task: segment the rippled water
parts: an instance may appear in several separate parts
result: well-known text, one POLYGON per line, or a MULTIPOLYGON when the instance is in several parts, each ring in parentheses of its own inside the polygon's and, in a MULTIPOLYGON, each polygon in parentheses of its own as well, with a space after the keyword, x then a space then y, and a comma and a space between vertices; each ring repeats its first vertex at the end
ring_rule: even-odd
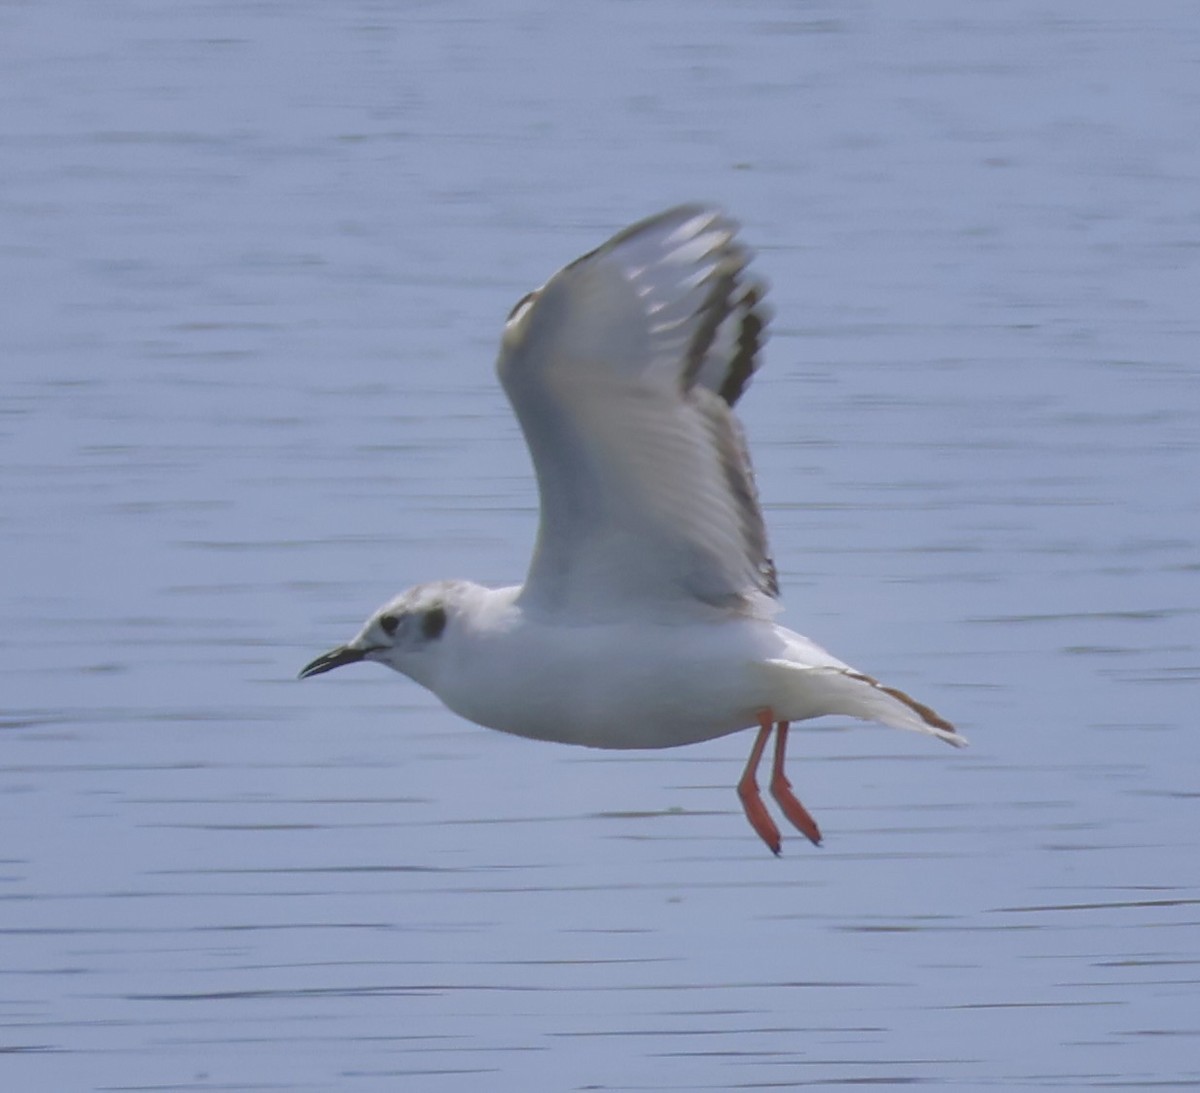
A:
POLYGON ((720 1089, 868 1084, 985 1088, 1181 1088, 1200 1085, 1200 891, 1196 869, 1200 398, 1196 141, 1200 32, 1189 5, 878 5, 829 3, 518 5, 76 3, 0 8, 0 290, 0 642, 0 1080, 6 1089, 720 1089), (720 200, 742 219, 772 285, 776 319, 767 368, 743 404, 792 623, 856 664, 934 704, 973 739, 965 754, 896 732, 830 721, 794 735, 792 779, 828 836, 820 851, 793 837, 774 861, 745 824, 732 789, 750 743, 744 736, 661 754, 594 753, 506 738, 461 722, 399 676, 364 667, 300 685, 294 672, 398 588, 429 577, 520 578, 537 509, 526 453, 490 369, 502 316, 522 292, 629 220, 690 197, 720 200))

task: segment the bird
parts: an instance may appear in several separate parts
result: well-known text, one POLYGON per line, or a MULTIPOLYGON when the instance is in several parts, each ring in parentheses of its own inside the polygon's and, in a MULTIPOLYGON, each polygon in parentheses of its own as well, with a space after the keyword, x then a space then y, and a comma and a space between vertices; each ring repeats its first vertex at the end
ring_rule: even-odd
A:
POLYGON ((752 252, 739 238, 739 224, 717 207, 686 203, 639 221, 564 267, 514 306, 504 325, 496 369, 530 451, 540 498, 539 524, 527 573, 521 585, 493 588, 462 579, 432 581, 408 588, 374 612, 352 639, 311 660, 298 674, 302 680, 361 661, 379 662, 425 687, 453 712, 477 724, 526 738, 606 749, 670 749, 753 728, 754 742, 736 790, 751 828, 775 855, 781 853, 781 832, 762 800, 756 773, 774 734, 769 789, 785 819, 816 846, 823 834, 784 773, 790 724, 833 714, 910 729, 961 747, 965 737, 930 707, 838 659, 808 638, 776 622, 781 594, 742 428, 733 411, 760 365, 770 317, 764 280, 751 270, 752 252))

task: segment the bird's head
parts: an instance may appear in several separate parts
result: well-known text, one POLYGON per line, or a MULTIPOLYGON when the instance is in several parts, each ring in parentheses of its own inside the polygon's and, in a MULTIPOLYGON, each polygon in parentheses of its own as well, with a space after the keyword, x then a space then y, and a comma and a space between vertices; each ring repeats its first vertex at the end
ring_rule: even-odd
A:
POLYGON ((358 634, 350 641, 334 648, 311 661, 298 674, 302 680, 343 666, 365 660, 379 662, 427 686, 437 654, 449 627, 453 626, 468 586, 466 582, 442 581, 412 587, 384 605, 370 616, 358 634))

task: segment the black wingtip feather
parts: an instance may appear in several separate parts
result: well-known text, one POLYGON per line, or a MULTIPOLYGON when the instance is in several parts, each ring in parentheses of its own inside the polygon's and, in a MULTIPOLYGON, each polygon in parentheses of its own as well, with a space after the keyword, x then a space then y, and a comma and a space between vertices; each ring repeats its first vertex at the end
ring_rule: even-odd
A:
POLYGON ((758 364, 757 356, 764 340, 766 317, 760 310, 762 287, 756 284, 750 286, 733 309, 743 311, 737 342, 737 349, 718 394, 730 407, 734 406, 746 388, 758 364))

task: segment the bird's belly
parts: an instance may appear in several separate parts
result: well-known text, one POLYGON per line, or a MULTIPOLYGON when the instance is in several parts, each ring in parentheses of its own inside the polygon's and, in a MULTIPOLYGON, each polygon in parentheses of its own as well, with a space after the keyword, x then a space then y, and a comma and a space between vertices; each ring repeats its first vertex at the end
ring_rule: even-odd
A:
POLYGON ((750 649, 742 650, 740 622, 728 626, 715 626, 712 633, 681 633, 669 626, 642 628, 615 626, 565 628, 549 635, 546 628, 527 627, 489 649, 485 641, 464 652, 463 666, 470 663, 470 671, 449 671, 434 690, 453 711, 480 724, 520 736, 604 748, 660 748, 699 742, 740 730, 755 723, 755 711, 766 704, 750 649))

